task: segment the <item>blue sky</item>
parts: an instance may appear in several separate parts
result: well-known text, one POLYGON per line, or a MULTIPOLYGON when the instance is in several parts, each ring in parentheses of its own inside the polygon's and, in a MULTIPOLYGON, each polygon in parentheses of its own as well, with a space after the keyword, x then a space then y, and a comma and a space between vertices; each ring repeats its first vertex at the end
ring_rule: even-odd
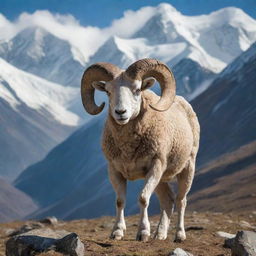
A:
POLYGON ((256 0, 171 0, 167 1, 153 0, 61 0, 0 0, 0 13, 4 14, 9 20, 15 20, 21 12, 27 12, 31 13, 37 10, 48 10, 55 13, 66 14, 71 14, 79 20, 82 25, 90 25, 102 27, 108 26, 113 19, 120 18, 125 10, 130 9, 135 10, 140 8, 140 7, 149 5, 154 6, 162 2, 166 2, 171 4, 182 13, 186 15, 193 15, 206 14, 224 7, 231 6, 235 6, 240 8, 254 18, 256 18, 256 0))

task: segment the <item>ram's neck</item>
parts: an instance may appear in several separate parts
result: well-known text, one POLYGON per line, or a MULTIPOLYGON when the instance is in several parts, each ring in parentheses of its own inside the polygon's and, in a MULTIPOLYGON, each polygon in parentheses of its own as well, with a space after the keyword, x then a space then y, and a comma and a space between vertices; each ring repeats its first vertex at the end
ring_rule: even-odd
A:
POLYGON ((107 119, 103 137, 103 150, 107 159, 116 159, 121 158, 124 160, 131 160, 139 153, 140 157, 147 156, 149 152, 154 153, 154 146, 157 142, 155 137, 152 137, 152 135, 157 128, 155 124, 154 119, 159 118, 160 113, 160 111, 156 118, 156 112, 148 105, 156 102, 159 98, 156 94, 153 101, 147 97, 143 97, 141 109, 139 115, 135 119, 131 120, 125 125, 118 125, 109 112, 107 119), (148 145, 152 145, 150 149, 148 145))

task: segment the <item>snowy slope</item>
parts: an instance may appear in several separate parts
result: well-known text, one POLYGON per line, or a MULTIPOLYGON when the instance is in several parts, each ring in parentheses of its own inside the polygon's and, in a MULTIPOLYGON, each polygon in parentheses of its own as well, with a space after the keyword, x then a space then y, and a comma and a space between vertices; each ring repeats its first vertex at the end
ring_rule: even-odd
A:
POLYGON ((0 176, 10 180, 14 179, 21 171, 29 165, 42 159, 50 149, 66 138, 80 123, 80 118, 75 114, 67 110, 71 101, 77 94, 78 89, 66 87, 52 83, 20 70, 12 66, 4 60, 0 59, 0 130, 0 143, 1 147, 0 156, 0 176))
POLYGON ((143 25, 139 24, 140 28, 127 38, 123 38, 118 36, 112 36, 106 41, 90 59, 88 65, 100 61, 111 62, 123 68, 125 68, 135 61, 142 58, 156 58, 166 63, 173 69, 177 82, 177 93, 185 97, 190 100, 205 90, 215 78, 215 74, 222 70, 239 55, 249 47, 256 39, 256 21, 239 9, 235 8, 226 8, 207 15, 189 17, 181 14, 169 4, 161 4, 155 8, 143 25))
MULTIPOLYGON (((65 141, 52 150, 48 156, 38 164, 31 166, 22 173, 15 182, 16 187, 27 193, 41 205, 41 209, 35 213, 33 217, 53 215, 63 218, 69 219, 87 217, 93 217, 114 213, 114 194, 107 177, 107 166, 100 147, 100 136, 104 122, 104 113, 74 133, 65 141)), ((255 85, 256 53, 255 44, 230 65, 236 67, 242 57, 245 61, 239 68, 225 74, 229 68, 223 71, 207 90, 192 101, 193 105, 201 124, 201 145, 197 163, 201 166, 207 162, 223 154, 230 152, 251 141, 256 140, 255 131, 255 115, 256 105, 255 85)), ((128 195, 127 213, 134 213, 138 191, 141 184, 132 182, 128 195)), ((155 200, 152 205, 156 209, 155 200)))
POLYGON ((114 20, 111 26, 101 29, 94 27, 83 27, 71 16, 56 16, 46 11, 39 11, 32 14, 22 14, 16 24, 2 18, 0 25, 2 35, 9 34, 1 37, 0 52, 1 56, 20 68, 64 85, 78 86, 83 67, 100 60, 118 63, 123 67, 141 57, 155 57, 173 66, 186 57, 196 62, 202 67, 215 73, 221 71, 228 64, 249 47, 256 39, 256 21, 239 9, 233 7, 225 8, 207 15, 195 16, 184 16, 169 4, 164 3, 154 7, 145 7, 135 11, 126 12, 120 19, 114 20), (4 31, 5 26, 10 32, 4 31), (132 22, 133 26, 126 26, 132 22))
POLYGON ((80 82, 80 78, 84 69, 84 68, 79 61, 75 60, 69 43, 55 36, 44 29, 39 27, 30 27, 32 28, 27 28, 19 32, 15 37, 8 41, 0 44, 0 57, 4 58, 5 60, 18 68, 62 85, 79 86, 80 82))
MULTIPOLYGON (((172 68, 177 78, 177 93, 182 95, 188 99, 192 99, 207 88, 216 75, 220 71, 243 51, 247 49, 256 39, 256 21, 239 9, 235 8, 225 8, 207 15, 195 16, 184 16, 169 4, 161 4, 155 7, 145 7, 133 12, 126 12, 122 18, 115 21, 108 27, 102 29, 89 27, 83 27, 71 16, 55 16, 49 12, 39 11, 32 14, 22 14, 16 23, 12 23, 2 17, 0 52, 0 56, 17 67, 60 84, 79 87, 82 74, 85 68, 89 65, 99 61, 111 62, 121 67, 125 68, 138 59, 147 57, 160 59, 172 68), (126 26, 132 22, 133 26, 126 26), (11 31, 7 33, 4 28, 11 31)), ((79 93, 70 105, 70 110, 87 120, 90 118, 84 114, 79 93)))
POLYGON ((158 58, 174 67, 182 58, 189 58, 200 64, 202 67, 215 72, 220 72, 228 64, 249 47, 256 39, 256 21, 250 17, 241 10, 236 8, 225 8, 207 15, 195 16, 184 16, 169 4, 161 4, 153 9, 154 11, 143 26, 130 37, 126 38, 115 36, 109 39, 90 59, 90 63, 95 62, 102 58, 116 63, 123 67, 140 58, 149 57, 158 58))
POLYGON ((153 58, 160 59, 167 63, 177 55, 183 52, 186 48, 186 44, 182 42, 178 43, 168 44, 169 43, 163 44, 157 44, 153 45, 149 40, 145 38, 125 39, 115 36, 109 39, 96 53, 91 59, 89 63, 94 63, 99 61, 103 59, 107 62, 111 62, 123 68, 126 67, 136 60, 143 58, 153 58))
MULTIPOLYGON (((201 91, 205 89, 205 84, 209 85, 210 81, 212 81, 216 74, 210 70, 201 66, 198 62, 186 57, 187 47, 185 42, 157 44, 155 45, 146 38, 123 39, 116 36, 110 38, 97 52, 92 58, 90 64, 103 61, 112 63, 123 68, 127 68, 130 64, 139 59, 146 58, 155 58, 161 60, 171 67, 175 76, 177 85, 177 94, 183 96, 188 99, 191 99, 201 91)), ((158 88, 154 87, 153 90, 159 92, 158 88)))
POLYGON ((73 113, 67 110, 67 109, 72 101, 78 94, 78 89, 68 87, 64 89, 63 86, 49 82, 43 79, 37 77, 28 73, 22 71, 14 67, 2 59, 0 57, 0 97, 7 101, 14 109, 21 103, 25 104, 29 107, 39 112, 47 117, 47 112, 54 117, 55 120, 63 124, 68 125, 75 126, 79 124, 79 117, 73 113))
MULTIPOLYGON (((197 62, 202 66, 215 72, 219 72, 228 64, 249 47, 256 39, 256 21, 250 17, 241 10, 233 7, 221 9, 208 15, 194 16, 184 16, 169 4, 160 4, 155 10, 155 14, 148 21, 134 36, 146 38, 154 44, 178 43, 183 42, 187 46, 184 51, 185 55, 197 62)), ((177 55, 180 54, 178 50, 177 55)))

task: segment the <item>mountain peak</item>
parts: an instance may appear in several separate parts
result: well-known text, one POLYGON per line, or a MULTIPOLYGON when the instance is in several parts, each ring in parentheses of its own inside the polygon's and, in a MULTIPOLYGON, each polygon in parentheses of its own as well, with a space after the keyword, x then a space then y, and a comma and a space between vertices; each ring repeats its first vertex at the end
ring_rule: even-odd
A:
POLYGON ((4 60, 0 58, 0 67, 1 65, 0 74, 0 92, 0 98, 2 98, 10 104, 14 109, 21 104, 25 104, 29 107, 38 111, 42 110, 42 114, 45 110, 46 117, 50 114, 55 120, 66 125, 74 126, 78 125, 80 121, 78 116, 71 112, 66 109, 67 106, 78 93, 78 90, 74 88, 68 87, 64 91, 62 86, 48 81, 31 74, 25 72, 18 69, 10 64, 4 60))
POLYGON ((222 16, 222 19, 225 19, 225 21, 229 21, 234 19, 235 20, 239 20, 239 18, 247 16, 246 17, 252 18, 241 9, 236 7, 227 7, 218 10, 211 13, 210 16, 215 16, 215 18, 222 16))
POLYGON ((31 38, 35 39, 36 37, 41 36, 45 36, 45 35, 50 33, 43 28, 38 26, 32 26, 30 27, 24 28, 24 29, 20 31, 17 35, 18 35, 25 38, 26 37, 28 36, 27 40, 28 39, 32 40, 31 39, 31 38))
POLYGON ((242 66, 252 58, 256 59, 256 42, 252 44, 248 50, 244 52, 240 55, 228 66, 220 73, 219 77, 222 77, 232 72, 234 72, 242 68, 242 66))
POLYGON ((181 13, 179 12, 178 11, 178 10, 174 8, 171 4, 167 3, 160 3, 157 7, 158 14, 159 13, 166 14, 177 13, 181 13))
POLYGON ((83 68, 80 62, 74 55, 79 56, 79 50, 75 53, 68 42, 57 37, 40 26, 32 26, 24 29, 17 34, 17 35, 7 42, 0 43, 0 56, 10 63, 19 68, 57 83, 64 85, 76 86, 80 84, 80 75, 82 74, 83 68))

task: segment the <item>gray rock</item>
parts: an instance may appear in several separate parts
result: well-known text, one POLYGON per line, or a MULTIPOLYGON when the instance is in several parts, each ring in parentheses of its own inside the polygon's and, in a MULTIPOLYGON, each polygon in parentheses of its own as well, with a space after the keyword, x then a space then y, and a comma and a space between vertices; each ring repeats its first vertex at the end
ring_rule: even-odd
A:
POLYGON ((219 231, 215 233, 220 237, 228 239, 231 239, 235 237, 237 235, 229 233, 221 231, 219 231))
POLYGON ((11 236, 11 234, 16 230, 11 228, 7 228, 3 230, 5 231, 4 232, 6 236, 11 236))
POLYGON ((41 223, 52 225, 54 225, 58 223, 58 219, 54 216, 50 217, 48 217, 39 221, 41 223))
POLYGON ((234 246, 235 242, 235 238, 227 238, 229 239, 225 239, 224 243, 224 247, 226 248, 230 248, 230 249, 234 246))
POLYGON ((241 221, 240 221, 239 225, 244 228, 254 228, 254 226, 253 226, 248 222, 243 220, 241 221))
POLYGON ((84 254, 84 245, 81 241, 76 233, 72 233, 57 241, 55 245, 56 247, 56 251, 65 254, 63 255, 78 256, 83 256, 84 254))
POLYGON ((80 240, 77 234, 68 232, 63 230, 55 231, 48 229, 33 230, 13 237, 9 239, 6 243, 6 256, 29 256, 35 255, 52 250, 61 253, 65 255, 76 256, 84 256, 84 245, 80 240))
POLYGON ((40 223, 30 223, 26 224, 17 229, 13 230, 10 230, 7 234, 9 237, 19 235, 30 231, 36 229, 40 229, 44 227, 44 225, 40 223))
POLYGON ((250 231, 238 231, 235 238, 225 240, 225 244, 224 246, 231 248, 232 256, 256 256, 256 232, 250 231))
POLYGON ((193 256, 191 253, 187 252, 180 248, 176 248, 174 251, 169 254, 169 256, 193 256))

